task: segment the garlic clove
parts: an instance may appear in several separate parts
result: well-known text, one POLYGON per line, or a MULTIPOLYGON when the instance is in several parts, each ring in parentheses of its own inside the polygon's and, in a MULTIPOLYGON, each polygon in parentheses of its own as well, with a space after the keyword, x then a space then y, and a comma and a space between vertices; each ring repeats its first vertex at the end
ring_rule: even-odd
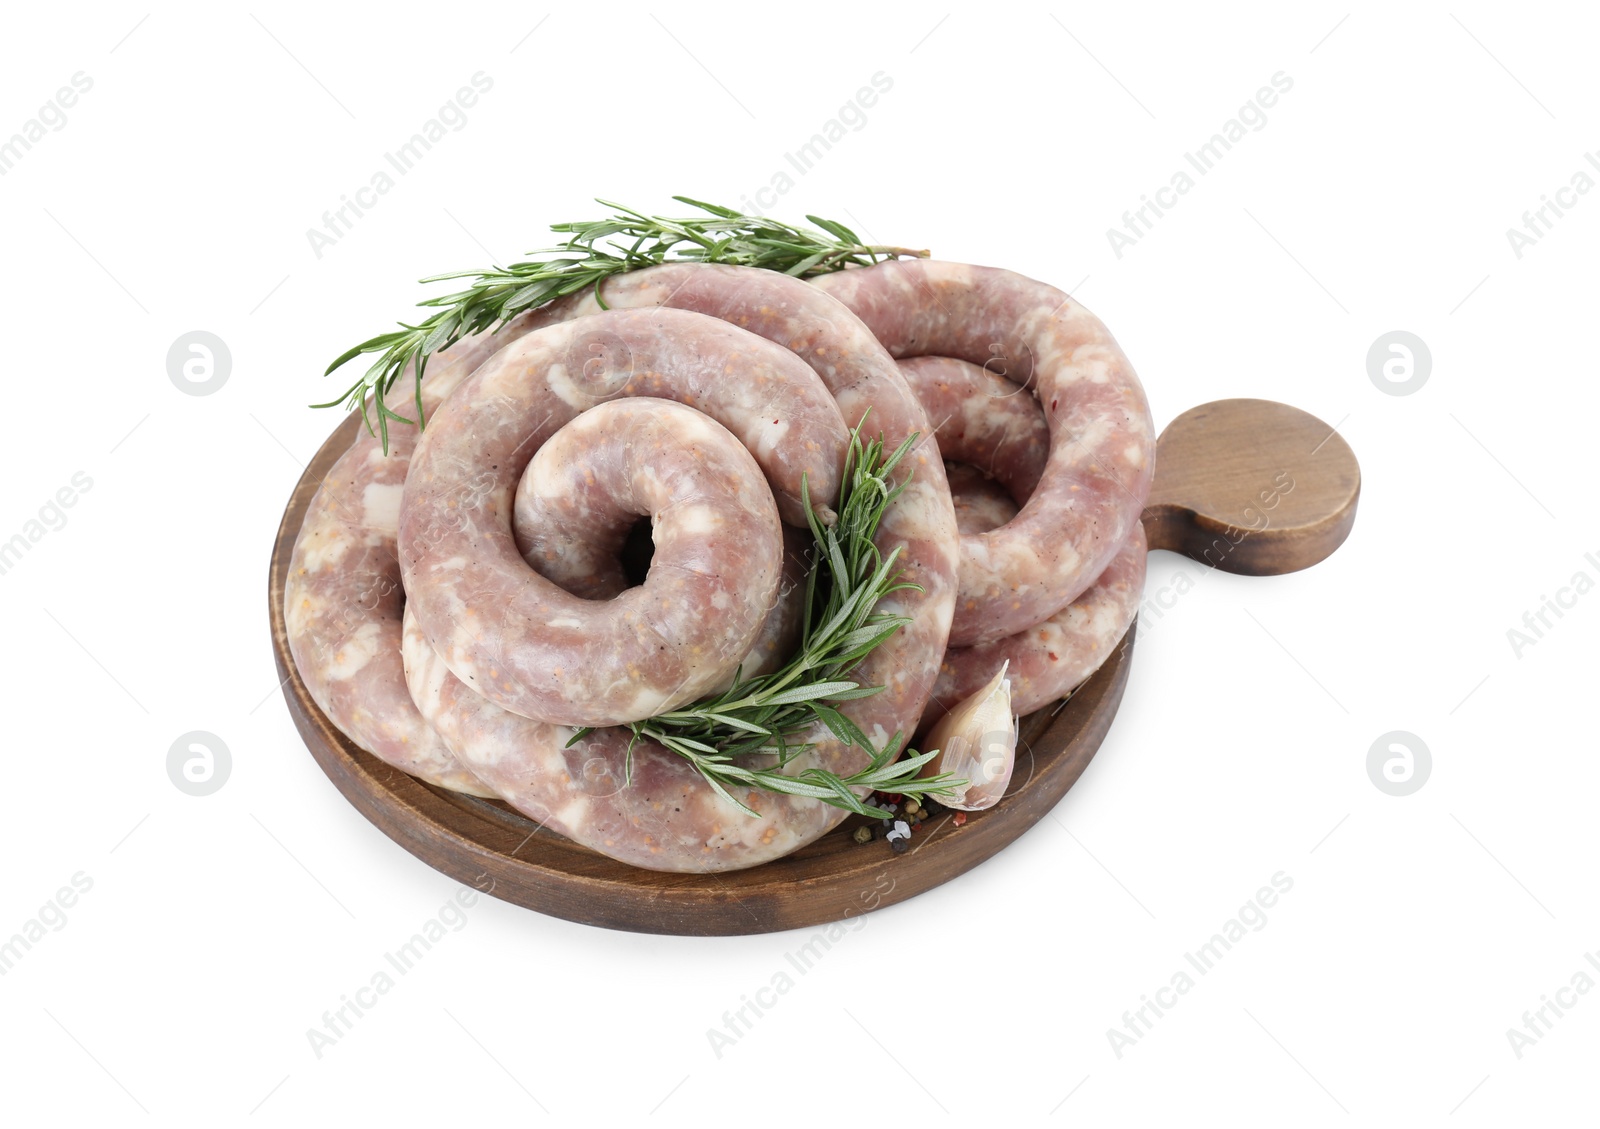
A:
POLYGON ((938 803, 955 810, 976 811, 994 806, 1004 794, 1013 773, 1018 727, 1011 709, 1011 685, 1006 673, 1009 664, 1005 662, 988 684, 955 706, 929 730, 922 743, 924 748, 939 750, 939 754, 924 766, 919 775, 926 777, 946 772, 969 783, 955 794, 934 796, 938 803))

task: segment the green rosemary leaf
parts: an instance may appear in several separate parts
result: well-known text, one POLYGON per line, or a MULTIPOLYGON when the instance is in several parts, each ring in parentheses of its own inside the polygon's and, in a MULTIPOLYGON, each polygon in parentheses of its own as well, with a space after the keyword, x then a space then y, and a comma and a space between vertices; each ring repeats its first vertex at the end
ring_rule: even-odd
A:
POLYGON ((713 712, 706 712, 703 716, 709 722, 724 725, 747 732, 763 736, 771 736, 771 730, 767 727, 752 723, 744 719, 732 715, 713 712))
POLYGON ((832 694, 856 688, 858 684, 850 681, 834 681, 808 684, 775 693, 764 700, 766 705, 787 705, 826 699, 832 694))
POLYGON ((865 686, 854 689, 833 694, 829 696, 828 701, 833 703, 856 700, 876 695, 884 690, 885 686, 865 686))

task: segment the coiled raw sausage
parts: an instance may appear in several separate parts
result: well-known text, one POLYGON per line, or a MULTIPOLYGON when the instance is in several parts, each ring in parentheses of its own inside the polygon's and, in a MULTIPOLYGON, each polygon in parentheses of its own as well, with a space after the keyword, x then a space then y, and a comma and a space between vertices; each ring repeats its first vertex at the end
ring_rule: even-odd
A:
MULTIPOLYGON (((560 323, 520 338, 477 369, 437 411, 418 446, 405 487, 399 539, 403 578, 417 622, 448 666, 477 692, 515 713, 563 725, 609 725, 646 718, 697 696, 731 670, 755 635, 745 630, 724 671, 698 653, 689 622, 707 610, 689 602, 653 599, 626 609, 640 635, 619 650, 620 635, 608 634, 603 647, 587 634, 595 621, 582 601, 527 567, 512 537, 512 492, 524 469, 545 441, 586 409, 623 396, 663 396, 699 407, 739 438, 761 466, 779 509, 799 521, 802 475, 820 506, 835 500, 847 435, 838 408, 814 373, 790 353, 727 323, 674 310, 618 310, 560 323)), ((770 583, 775 583, 780 552, 775 533, 769 543, 770 583)))
POLYGON ((978 538, 961 563, 960 588, 951 635, 952 645, 969 646, 1002 638, 1042 622, 1081 594, 1104 570, 1139 522, 1154 469, 1154 431, 1144 394, 1130 364, 1105 326, 1064 292, 1008 271, 939 261, 897 260, 821 276, 811 283, 849 306, 895 357, 941 356, 967 361, 1029 388, 1043 407, 1052 440, 1043 475, 1015 520, 978 538))

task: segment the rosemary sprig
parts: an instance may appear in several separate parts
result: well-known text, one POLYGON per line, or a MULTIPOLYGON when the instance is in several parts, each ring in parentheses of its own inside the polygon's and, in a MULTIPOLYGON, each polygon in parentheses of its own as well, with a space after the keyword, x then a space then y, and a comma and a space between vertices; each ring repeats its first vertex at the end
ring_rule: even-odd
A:
MULTIPOLYGON (((819 521, 803 479, 802 494, 815 544, 803 604, 802 639, 796 655, 779 670, 747 680, 738 675, 727 691, 633 724, 629 755, 637 742, 649 738, 690 761, 718 793, 749 814, 756 814, 728 791, 734 787, 812 797, 860 814, 875 815, 851 789, 864 788, 922 797, 943 795, 968 783, 947 774, 916 780, 916 773, 938 752, 916 753, 896 761, 906 735, 898 732, 880 749, 837 705, 881 693, 883 686, 863 686, 849 677, 862 660, 911 620, 876 609, 887 594, 920 586, 899 580, 898 548, 883 558, 873 541, 885 510, 905 486, 890 484, 890 475, 916 442, 914 433, 885 459, 883 438, 863 443, 859 423, 851 435, 842 479, 837 519, 830 527, 819 521), (789 775, 782 771, 808 746, 797 738, 820 720, 838 739, 866 750, 871 759, 865 768, 848 777, 815 767, 789 775), (735 758, 764 753, 778 756, 772 767, 751 767, 735 758)), ((577 742, 591 730, 581 728, 568 744, 577 742)))
POLYGON ((559 246, 532 252, 532 260, 486 270, 460 271, 423 278, 422 283, 461 279, 475 280, 465 290, 424 300, 418 306, 439 308, 415 326, 401 321, 400 329, 377 335, 341 354, 326 370, 326 376, 363 353, 379 354, 369 370, 337 398, 314 407, 345 406, 347 410, 360 410, 370 432, 374 426, 366 411, 370 400, 386 453, 390 419, 405 424, 422 423, 421 384, 428 359, 464 336, 498 327, 524 311, 591 287, 603 307, 600 286, 609 276, 668 262, 724 263, 772 270, 804 278, 897 257, 926 257, 928 251, 866 244, 845 225, 808 214, 817 231, 677 195, 673 199, 708 214, 683 218, 652 216, 603 200, 596 201, 617 211, 605 220, 556 223, 551 230, 570 237, 559 246), (414 362, 416 422, 393 410, 384 399, 409 362, 414 362))

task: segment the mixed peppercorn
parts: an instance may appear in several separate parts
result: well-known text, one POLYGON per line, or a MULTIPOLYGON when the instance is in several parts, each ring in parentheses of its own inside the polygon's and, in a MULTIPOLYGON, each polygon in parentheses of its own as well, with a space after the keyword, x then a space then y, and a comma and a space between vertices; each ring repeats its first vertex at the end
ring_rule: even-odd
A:
POLYGON ((886 840, 896 853, 904 853, 909 847, 914 831, 924 823, 947 814, 952 814, 951 824, 958 827, 966 823, 967 813, 949 809, 932 800, 921 801, 898 794, 878 792, 866 799, 866 805, 878 809, 882 814, 881 818, 858 827, 852 837, 857 844, 865 844, 877 839, 886 840))

